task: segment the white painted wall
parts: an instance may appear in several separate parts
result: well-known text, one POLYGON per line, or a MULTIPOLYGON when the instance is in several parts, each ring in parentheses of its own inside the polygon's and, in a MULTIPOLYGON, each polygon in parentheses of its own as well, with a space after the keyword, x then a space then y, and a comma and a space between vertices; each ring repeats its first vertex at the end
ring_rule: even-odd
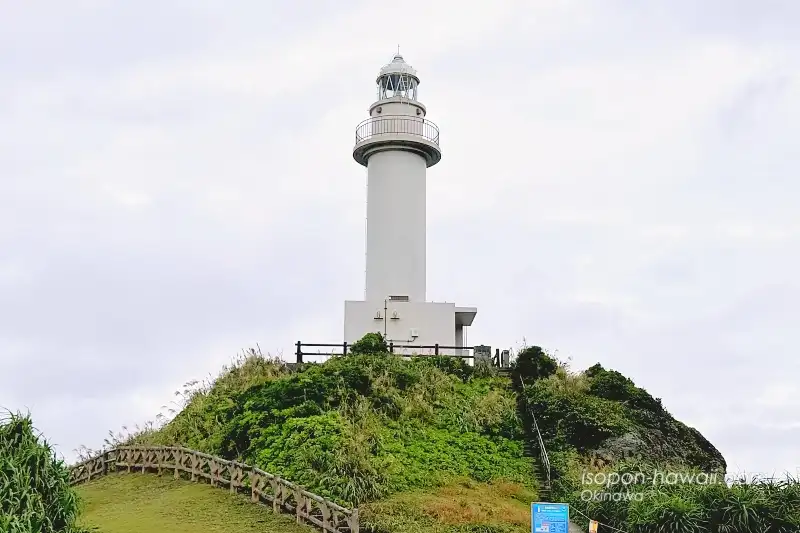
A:
POLYGON ((374 117, 391 115, 392 116, 404 116, 425 118, 426 113, 426 109, 420 102, 403 98, 394 97, 390 99, 376 101, 371 105, 369 110, 370 116, 374 117))
POLYGON ((426 160, 417 154, 398 150, 377 152, 368 158, 366 281, 366 301, 381 301, 390 296, 407 296, 413 302, 424 302, 426 295, 426 160))
MULTIPOLYGON (((455 303, 409 302, 387 302, 388 317, 385 322, 387 342, 392 341, 396 344, 403 344, 421 346, 428 345, 455 346, 455 303), (412 339, 411 332, 412 328, 416 330, 417 337, 412 339), (398 319, 391 319, 396 310, 398 319)), ((360 339, 366 334, 372 332, 384 333, 384 320, 375 320, 376 313, 384 318, 384 301, 345 301, 345 329, 344 334, 345 342, 352 343, 360 339)), ((420 353, 433 353, 433 349, 416 351, 420 353)), ((439 353, 456 353, 456 350, 443 351, 439 353)), ((407 350, 405 353, 410 353, 416 350, 407 350)))

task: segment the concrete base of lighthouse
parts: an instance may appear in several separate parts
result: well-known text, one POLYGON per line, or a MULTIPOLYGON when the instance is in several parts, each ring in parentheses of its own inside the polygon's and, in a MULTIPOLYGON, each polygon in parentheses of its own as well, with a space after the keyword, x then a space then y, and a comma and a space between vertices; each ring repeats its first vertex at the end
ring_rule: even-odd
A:
POLYGON ((394 352, 406 354, 434 354, 435 348, 413 348, 422 346, 431 347, 437 345, 448 348, 440 349, 441 355, 459 355, 463 352, 457 348, 465 346, 466 328, 471 325, 477 312, 475 307, 458 307, 454 303, 420 302, 388 300, 384 301, 345 301, 345 323, 344 340, 349 344, 361 339, 366 333, 377 332, 383 334, 387 341, 399 345, 412 346, 412 348, 398 349, 394 352))

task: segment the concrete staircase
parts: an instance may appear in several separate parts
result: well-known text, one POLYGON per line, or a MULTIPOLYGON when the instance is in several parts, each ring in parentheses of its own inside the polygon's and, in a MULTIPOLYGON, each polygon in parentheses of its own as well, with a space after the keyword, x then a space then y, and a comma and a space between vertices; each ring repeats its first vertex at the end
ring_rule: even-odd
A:
POLYGON ((534 476, 539 482, 538 492, 539 496, 539 501, 544 502, 551 502, 551 488, 545 477, 541 475, 541 464, 538 448, 535 444, 535 439, 525 431, 525 439, 523 447, 523 453, 524 457, 530 458, 532 471, 534 476))
MULTIPOLYGON (((540 450, 538 437, 533 429, 532 420, 523 396, 521 386, 512 387, 516 393, 517 405, 517 413, 523 424, 524 436, 523 455, 531 459, 531 466, 534 476, 539 482, 539 486, 538 493, 540 502, 553 502, 552 497, 552 488, 547 475, 543 475, 543 469, 547 467, 543 463, 543 455, 540 450)), ((579 526, 571 521, 569 525, 568 533, 585 533, 586 529, 579 526)))
POLYGON ((522 382, 511 385, 516 394, 516 401, 517 415, 522 423, 524 434, 523 456, 530 458, 534 477, 539 481, 539 497, 541 502, 549 502, 551 495, 551 488, 546 470, 549 466, 544 464, 543 457, 540 449, 538 437, 533 427, 534 425, 532 417, 525 402, 522 382))

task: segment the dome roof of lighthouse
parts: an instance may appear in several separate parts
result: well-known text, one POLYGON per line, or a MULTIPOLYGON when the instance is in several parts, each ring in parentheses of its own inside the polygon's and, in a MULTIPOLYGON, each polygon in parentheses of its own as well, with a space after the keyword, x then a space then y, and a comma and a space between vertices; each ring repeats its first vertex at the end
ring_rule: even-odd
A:
POLYGON ((416 70, 407 63, 399 53, 393 57, 392 61, 381 68, 379 76, 382 76, 392 74, 406 74, 417 78, 416 70))

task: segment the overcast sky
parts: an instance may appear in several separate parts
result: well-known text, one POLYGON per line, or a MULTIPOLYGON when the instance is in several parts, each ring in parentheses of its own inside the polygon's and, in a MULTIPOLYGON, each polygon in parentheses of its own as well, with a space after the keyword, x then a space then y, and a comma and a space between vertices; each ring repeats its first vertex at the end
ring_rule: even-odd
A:
POLYGON ((351 159, 355 126, 366 117, 378 70, 399 49, 421 76, 420 98, 441 130, 443 161, 428 172, 428 298, 479 308, 468 342, 503 347, 539 344, 583 369, 597 362, 619 370, 660 398, 676 417, 698 428, 723 452, 732 471, 796 472, 800 464, 800 362, 798 344, 800 245, 800 153, 800 2, 760 0, 571 1, 499 0, 468 5, 456 0, 240 2, 150 1, 0 1, 0 407, 31 411, 37 425, 69 459, 78 445, 99 446, 108 430, 152 419, 183 382, 215 373, 243 348, 255 345, 291 360, 294 342, 342 342, 344 301, 364 297, 365 170, 351 159))

